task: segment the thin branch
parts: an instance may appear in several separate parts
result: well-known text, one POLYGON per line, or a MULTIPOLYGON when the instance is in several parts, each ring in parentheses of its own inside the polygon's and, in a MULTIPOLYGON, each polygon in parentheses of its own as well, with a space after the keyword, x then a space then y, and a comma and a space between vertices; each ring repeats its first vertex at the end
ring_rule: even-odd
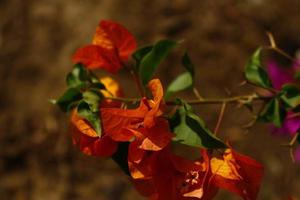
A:
MULTIPOLYGON (((240 103, 252 101, 256 101, 263 100, 271 98, 272 97, 264 97, 258 96, 255 94, 252 94, 248 95, 244 95, 231 97, 225 98, 212 98, 200 99, 188 100, 186 101, 187 103, 192 105, 209 104, 214 104, 233 103, 240 103)), ((129 98, 111 97, 105 97, 105 98, 113 100, 118 101, 129 103, 135 103, 140 101, 142 99, 138 98, 129 98)), ((178 103, 174 101, 166 101, 166 105, 170 106, 174 106, 178 105, 178 103)))
POLYGON ((145 96, 145 92, 144 87, 143 87, 138 74, 133 70, 130 70, 130 72, 138 88, 140 94, 143 98, 145 96))
POLYGON ((298 138, 300 133, 298 133, 300 132, 296 133, 288 144, 282 144, 281 146, 287 147, 289 148, 289 152, 291 159, 293 163, 295 162, 294 151, 294 149, 293 149, 296 143, 297 139, 298 138))
POLYGON ((218 131, 219 131, 221 123, 223 119, 226 107, 226 103, 224 102, 223 102, 221 108, 218 119, 217 123, 214 130, 214 134, 217 135, 218 131))
POLYGON ((277 48, 277 47, 273 34, 270 32, 266 32, 267 35, 269 39, 270 45, 272 48, 277 48))
POLYGON ((203 100, 203 98, 200 94, 200 93, 196 87, 193 87, 193 92, 197 99, 202 100, 203 100))
POLYGON ((143 97, 145 96, 145 91, 140 79, 139 74, 136 72, 137 71, 132 68, 134 67, 129 66, 124 63, 121 64, 125 67, 124 68, 128 70, 133 78, 133 79, 137 86, 139 92, 142 98, 143 97))

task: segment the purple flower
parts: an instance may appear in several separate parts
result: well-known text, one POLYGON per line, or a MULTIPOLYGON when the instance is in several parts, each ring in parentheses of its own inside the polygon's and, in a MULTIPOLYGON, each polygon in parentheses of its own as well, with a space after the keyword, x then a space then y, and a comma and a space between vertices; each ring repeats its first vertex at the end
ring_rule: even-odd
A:
MULTIPOLYGON (((288 83, 294 83, 294 75, 295 71, 300 69, 299 65, 300 64, 295 62, 292 67, 286 68, 279 66, 274 60, 270 60, 267 64, 267 72, 274 88, 278 90, 279 90, 283 87, 282 86, 288 83)), ((272 132, 274 135, 285 136, 289 136, 295 134, 300 128, 300 116, 295 116, 293 112, 289 112, 284 120, 281 128, 272 127, 272 132)))
POLYGON ((271 129, 273 129, 272 133, 275 135, 281 136, 285 136, 294 135, 299 129, 300 131, 300 116, 295 116, 294 113, 290 112, 289 112, 286 117, 284 121, 283 122, 282 127, 278 128, 274 127, 271 129))
POLYGON ((270 60, 267 64, 267 72, 274 88, 278 90, 280 90, 284 84, 291 83, 293 82, 294 67, 288 68, 284 68, 278 65, 274 60, 270 60))

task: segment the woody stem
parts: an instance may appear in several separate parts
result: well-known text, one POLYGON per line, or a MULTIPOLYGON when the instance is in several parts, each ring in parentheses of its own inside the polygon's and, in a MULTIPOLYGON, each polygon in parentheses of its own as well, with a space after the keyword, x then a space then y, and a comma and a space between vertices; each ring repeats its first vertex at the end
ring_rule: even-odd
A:
MULTIPOLYGON (((262 100, 270 98, 271 97, 262 97, 258 96, 255 94, 251 94, 249 95, 243 95, 225 98, 211 98, 199 99, 189 100, 185 101, 189 104, 194 105, 206 104, 210 104, 237 103, 241 103, 249 101, 253 101, 262 100)), ((129 98, 109 97, 105 97, 108 99, 119 101, 127 103, 135 103, 141 100, 138 98, 129 98)), ((174 106, 179 104, 178 103, 174 101, 166 101, 166 105, 170 106, 174 106)))
POLYGON ((143 98, 145 95, 145 91, 140 80, 139 76, 134 70, 130 70, 130 74, 131 73, 134 80, 138 88, 140 94, 143 98))
POLYGON ((214 134, 217 135, 218 131, 219 131, 221 123, 223 119, 226 107, 226 103, 224 102, 223 102, 221 108, 218 119, 217 123, 214 130, 214 134))
POLYGON ((143 86, 140 80, 140 78, 138 74, 135 69, 131 66, 127 65, 124 63, 121 64, 125 67, 124 68, 128 70, 133 78, 133 79, 137 86, 139 92, 142 98, 143 97, 145 96, 145 91, 143 86))

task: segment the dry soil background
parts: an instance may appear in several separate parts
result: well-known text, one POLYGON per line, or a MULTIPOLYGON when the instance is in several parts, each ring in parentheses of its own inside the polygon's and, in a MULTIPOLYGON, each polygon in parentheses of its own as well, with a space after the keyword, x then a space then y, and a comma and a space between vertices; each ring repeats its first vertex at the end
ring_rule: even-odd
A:
MULTIPOLYGON (((112 161, 103 159, 87 157, 83 155, 73 147, 67 129, 68 118, 55 107, 48 103, 47 99, 59 96, 65 90, 64 77, 72 66, 70 57, 76 48, 89 42, 100 19, 113 19, 125 25, 137 38, 140 45, 147 44, 166 37, 185 40, 183 47, 188 49, 197 69, 197 85, 203 96, 213 97, 226 96, 226 88, 231 90, 233 95, 245 93, 252 88, 239 88, 235 86, 243 80, 242 69, 248 57, 258 45, 268 43, 264 32, 268 30, 273 32, 280 46, 293 55, 300 45, 300 1, 294 0, 143 0, 0 0, 0 173, 0 200, 136 200, 143 199, 134 190, 127 179, 112 161)), ((267 126, 257 125, 246 135, 241 127, 251 119, 246 109, 238 109, 234 106, 229 106, 221 131, 222 138, 231 138, 237 149, 254 157, 265 165, 266 171, 259 199, 264 200, 286 200, 289 193, 300 198, 300 166, 292 165, 287 151, 278 145, 283 141, 270 137, 267 126)), ((183 53, 177 50, 157 73, 166 84, 180 71, 178 54, 183 53)), ((219 106, 199 106, 199 112, 207 122, 208 126, 213 128, 218 114, 219 106)), ((130 77, 125 71, 117 78, 124 88, 133 87, 130 77)), ((216 200, 239 199, 222 191, 216 200)), ((124 90, 129 97, 135 95, 134 91, 124 90)))

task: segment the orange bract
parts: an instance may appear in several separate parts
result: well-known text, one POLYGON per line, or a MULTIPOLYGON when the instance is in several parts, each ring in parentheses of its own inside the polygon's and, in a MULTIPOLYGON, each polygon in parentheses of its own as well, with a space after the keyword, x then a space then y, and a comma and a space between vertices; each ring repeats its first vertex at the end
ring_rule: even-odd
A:
MULTIPOLYGON (((105 85, 106 90, 101 90, 101 94, 102 93, 104 97, 123 97, 124 95, 122 90, 120 86, 117 81, 108 76, 106 76, 101 78, 100 77, 100 82, 105 85)), ((114 101, 110 99, 104 99, 101 103, 100 107, 105 108, 103 107, 110 108, 115 107, 119 107, 121 106, 121 102, 117 101, 114 101)))
POLYGON ((140 135, 148 134, 147 138, 152 138, 149 134, 149 130, 155 125, 158 117, 162 114, 161 105, 163 94, 163 90, 160 82, 157 78, 149 82, 149 88, 153 95, 154 100, 148 100, 145 98, 142 99, 138 108, 134 109, 105 108, 101 108, 101 115, 103 126, 104 132, 112 137, 115 141, 130 141, 133 137, 137 137, 137 132, 141 131, 140 135))
POLYGON ((136 42, 134 38, 130 32, 126 28, 115 22, 104 20, 100 22, 93 39, 93 44, 89 45, 83 47, 78 49, 75 53, 72 58, 74 63, 80 63, 84 64, 87 68, 91 69, 95 69, 99 68, 104 69, 110 72, 114 73, 118 72, 122 65, 122 62, 126 62, 131 53, 136 49, 136 42))
POLYGON ((88 155, 97 156, 111 156, 117 149, 117 143, 109 138, 108 136, 97 137, 96 133, 89 123, 83 119, 79 117, 77 113, 74 110, 71 117, 70 130, 72 134, 74 144, 79 147, 80 150, 84 153, 88 155))
POLYGON ((240 196, 246 200, 256 200, 257 196, 259 190, 260 184, 263 174, 263 166, 256 161, 246 156, 239 154, 235 152, 231 149, 227 149, 223 155, 223 159, 219 159, 213 158, 210 160, 211 166, 211 170, 212 174, 211 183, 218 187, 228 190, 240 196))
POLYGON ((172 200, 197 200, 195 199, 211 200, 215 195, 218 189, 214 187, 209 188, 195 187, 203 184, 204 180, 209 180, 205 176, 205 172, 203 166, 199 163, 188 160, 173 154, 170 150, 169 146, 163 149, 163 150, 146 154, 140 164, 129 165, 130 167, 134 167, 139 172, 148 172, 147 176, 133 176, 135 185, 137 189, 142 195, 147 196, 152 200, 163 200, 167 199, 172 200))
MULTIPOLYGON (((116 152, 118 144, 114 141, 108 136, 104 134, 100 137, 98 136, 96 132, 90 124, 86 120, 82 118, 78 115, 76 110, 74 110, 71 115, 70 130, 72 134, 73 139, 73 143, 84 153, 88 155, 99 156, 110 156, 116 152)), ((101 89, 101 93, 106 97, 111 96, 117 96, 124 95, 118 83, 109 77, 104 77, 99 80, 106 86, 107 91, 101 89)), ((120 102, 115 102, 108 100, 104 100, 100 106, 103 107, 116 107, 120 106, 120 102)))

